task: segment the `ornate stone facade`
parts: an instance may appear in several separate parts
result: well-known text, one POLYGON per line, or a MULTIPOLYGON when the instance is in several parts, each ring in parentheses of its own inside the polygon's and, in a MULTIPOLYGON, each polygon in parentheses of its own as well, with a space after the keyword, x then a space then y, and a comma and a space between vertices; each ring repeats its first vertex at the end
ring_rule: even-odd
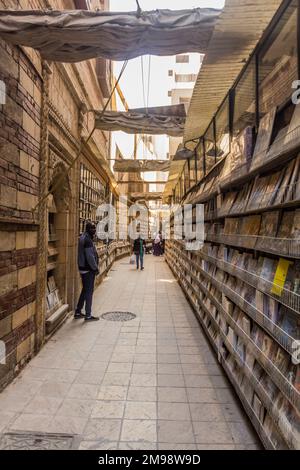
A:
MULTIPOLYGON (((82 163, 88 166, 96 177, 102 179, 110 187, 109 175, 103 169, 103 162, 109 154, 109 135, 100 131, 95 132, 88 146, 83 143, 93 127, 93 114, 87 110, 104 108, 103 94, 97 76, 97 60, 73 64, 51 64, 43 62, 39 54, 29 48, 13 47, 0 40, 0 78, 7 88, 6 104, 0 105, 0 339, 5 345, 6 353, 5 364, 0 364, 0 389, 4 387, 30 358, 40 349, 46 338, 45 321, 52 311, 46 301, 49 276, 54 278, 61 305, 68 305, 67 311, 73 310, 80 285, 76 265, 77 242, 79 233, 79 201, 80 167, 82 163), (50 232, 50 228, 55 231, 55 238, 50 232), (49 246, 49 239, 56 240, 49 246)), ((63 9, 86 8, 86 2, 73 0, 20 0, 16 1, 0 0, 0 8, 11 8, 36 9, 48 8, 63 9)), ((100 0, 92 2, 93 8, 107 8, 107 3, 100 0)))

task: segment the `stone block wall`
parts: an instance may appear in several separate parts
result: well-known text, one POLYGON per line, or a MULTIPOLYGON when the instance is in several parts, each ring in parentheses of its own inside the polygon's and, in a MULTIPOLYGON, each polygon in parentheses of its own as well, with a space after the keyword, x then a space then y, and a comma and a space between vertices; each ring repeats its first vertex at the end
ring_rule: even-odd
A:
MULTIPOLYGON (((0 339, 6 350, 6 364, 0 364, 0 390, 6 385, 37 351, 45 341, 43 325, 45 317, 46 280, 47 276, 46 269, 41 273, 42 260, 47 256, 47 235, 44 223, 48 216, 46 204, 40 217, 33 210, 37 205, 41 195, 45 193, 62 168, 67 168, 78 153, 82 140, 93 127, 93 113, 84 114, 83 109, 102 109, 105 103, 96 77, 96 60, 73 64, 47 64, 49 91, 46 102, 49 109, 46 118, 43 110, 45 94, 45 67, 38 52, 28 48, 13 47, 0 39, 0 78, 6 85, 6 103, 0 106, 0 339), (43 138, 49 144, 43 152, 43 138)), ((79 188, 79 163, 86 160, 93 166, 95 174, 108 179, 101 165, 101 158, 109 154, 109 135, 96 130, 90 146, 82 147, 82 154, 55 195, 57 205, 56 226, 59 238, 57 268, 54 272, 63 301, 72 310, 77 299, 80 284, 76 263, 79 222, 78 206, 79 188)), ((13 8, 36 9, 52 7, 56 9, 73 9, 77 4, 71 0, 0 0, 0 9, 13 8)), ((107 1, 93 0, 93 8, 107 7, 107 1)))

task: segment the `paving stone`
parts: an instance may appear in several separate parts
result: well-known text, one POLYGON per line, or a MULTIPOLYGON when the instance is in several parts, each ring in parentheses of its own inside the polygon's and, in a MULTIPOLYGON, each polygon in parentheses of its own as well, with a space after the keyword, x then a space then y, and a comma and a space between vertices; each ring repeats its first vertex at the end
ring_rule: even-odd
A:
POLYGON ((177 421, 188 421, 191 419, 191 415, 188 403, 178 403, 158 402, 158 419, 170 421, 170 420, 177 421))
POLYGON ((189 421, 164 421, 158 420, 158 441, 173 444, 184 442, 187 443, 195 443, 195 439, 193 431, 192 423, 189 421))
POLYGON ((132 420, 124 419, 122 427, 121 437, 121 441, 136 441, 157 442, 157 428, 155 420, 132 420))

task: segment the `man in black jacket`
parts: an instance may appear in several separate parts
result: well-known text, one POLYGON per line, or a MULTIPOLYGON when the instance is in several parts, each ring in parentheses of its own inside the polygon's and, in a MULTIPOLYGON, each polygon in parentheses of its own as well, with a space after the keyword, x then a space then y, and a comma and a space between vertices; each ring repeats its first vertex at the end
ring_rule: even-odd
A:
POLYGON ((133 249, 133 251, 136 256, 136 260, 137 270, 139 269, 139 263, 140 261, 141 270, 144 270, 144 257, 145 247, 146 245, 145 240, 142 239, 140 235, 134 242, 133 249))
POLYGON ((91 311, 95 277, 99 274, 98 264, 99 260, 96 248, 93 240, 96 233, 96 228, 95 224, 88 222, 86 225, 86 231, 80 236, 78 248, 78 266, 82 281, 82 290, 75 313, 74 319, 77 319, 85 317, 85 321, 98 321, 99 317, 93 317, 91 311), (84 316, 81 311, 84 305, 85 302, 85 309, 86 313, 84 316))

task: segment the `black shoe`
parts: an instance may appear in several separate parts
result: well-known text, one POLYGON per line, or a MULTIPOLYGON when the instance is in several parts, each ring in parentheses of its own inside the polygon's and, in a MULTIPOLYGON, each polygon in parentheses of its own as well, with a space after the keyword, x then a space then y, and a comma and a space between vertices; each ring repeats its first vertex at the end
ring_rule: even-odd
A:
POLYGON ((100 320, 99 317, 89 316, 90 317, 86 317, 85 320, 86 321, 98 321, 100 320))
POLYGON ((81 313, 75 313, 74 318, 75 319, 80 319, 85 318, 85 315, 81 313))
POLYGON ((144 267, 140 269, 143 271, 144 269, 144 267))

